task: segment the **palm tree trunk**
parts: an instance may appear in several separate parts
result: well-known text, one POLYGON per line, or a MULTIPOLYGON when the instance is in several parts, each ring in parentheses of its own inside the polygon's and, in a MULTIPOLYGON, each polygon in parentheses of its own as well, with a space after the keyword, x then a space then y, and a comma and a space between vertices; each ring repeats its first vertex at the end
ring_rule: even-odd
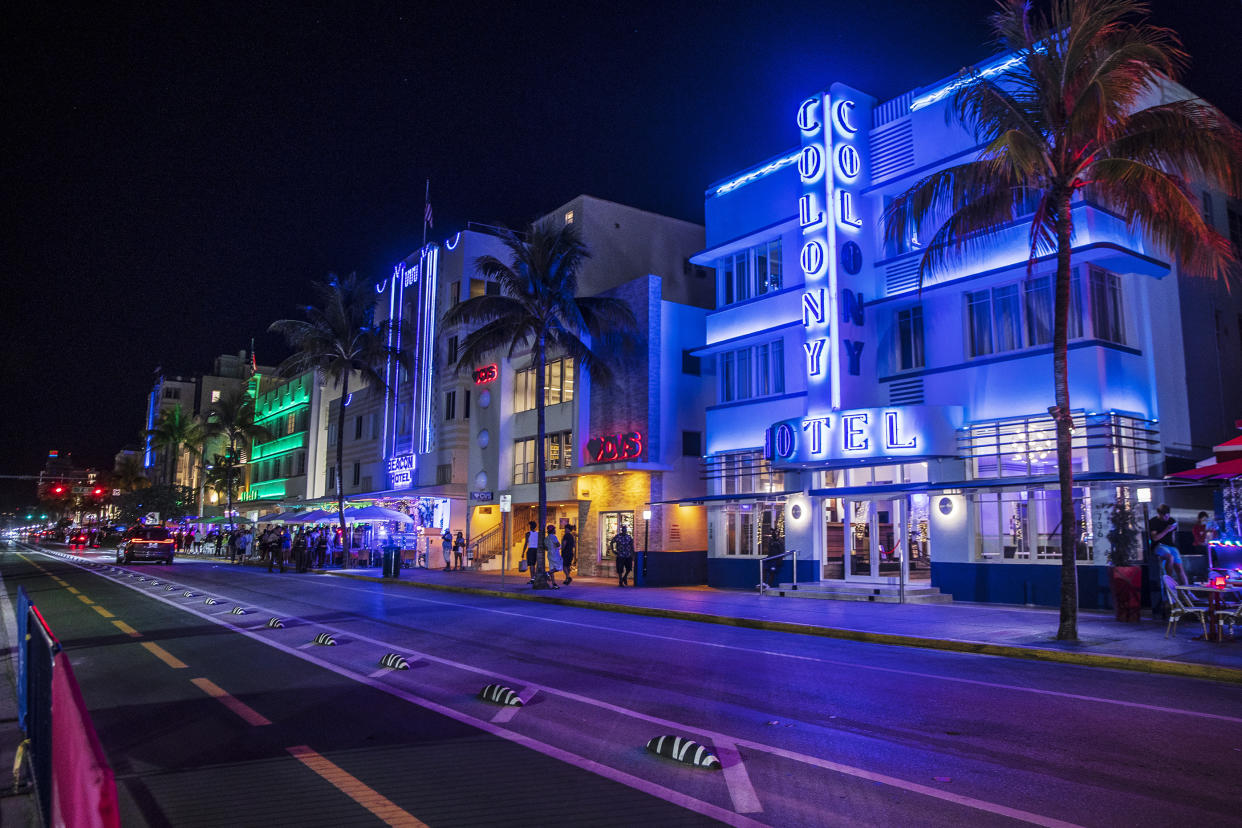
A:
POLYGON ((347 549, 346 528, 344 515, 343 498, 343 444, 345 429, 345 404, 348 397, 349 379, 348 371, 346 371, 342 381, 342 391, 339 404, 338 431, 336 449, 336 496, 343 554, 343 564, 347 549))
POLYGON ((1055 292, 1053 357, 1054 369, 1056 446, 1061 514, 1061 588, 1060 617, 1056 640, 1077 640, 1077 580, 1076 563, 1077 525, 1073 497, 1072 434, 1068 380, 1068 329, 1071 292, 1071 239, 1070 194, 1066 193, 1058 202, 1056 223, 1057 245, 1057 267, 1055 292))
POLYGON ((228 466, 226 468, 226 496, 227 508, 226 517, 228 517, 230 530, 233 528, 232 516, 233 512, 233 475, 236 465, 236 438, 235 434, 230 433, 228 466))
MULTIPOLYGON (((536 382, 535 395, 537 426, 537 432, 535 450, 535 459, 538 489, 538 514, 539 550, 543 549, 543 533, 547 518, 547 492, 545 447, 546 433, 545 408, 545 365, 546 343, 545 336, 541 333, 537 341, 535 357, 536 363, 536 382)), ((542 560, 541 552, 538 560, 542 560)))

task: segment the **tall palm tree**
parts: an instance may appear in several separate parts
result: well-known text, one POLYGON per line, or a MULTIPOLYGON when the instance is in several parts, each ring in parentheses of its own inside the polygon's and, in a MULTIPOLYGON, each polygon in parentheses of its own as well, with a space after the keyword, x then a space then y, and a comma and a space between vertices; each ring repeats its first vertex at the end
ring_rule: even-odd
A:
POLYGON ((1140 229, 1189 273, 1223 279, 1235 262, 1229 242, 1203 221, 1190 180, 1200 180, 1235 196, 1242 191, 1242 169, 1236 166, 1242 147, 1240 132, 1214 108, 1196 97, 1155 103, 1166 79, 1176 79, 1187 58, 1175 33, 1146 23, 1147 4, 1133 0, 1051 0, 1047 12, 1037 14, 1025 0, 1004 0, 990 22, 999 43, 1019 59, 1004 72, 989 78, 973 72, 954 96, 948 114, 972 129, 982 149, 976 158, 926 176, 894 201, 886 217, 886 238, 891 244, 915 236, 928 240, 920 266, 919 279, 972 251, 986 248, 1001 228, 1020 219, 1030 223, 1028 269, 1040 256, 1056 254, 1053 351, 1054 407, 1061 516, 1062 585, 1058 640, 1077 639, 1076 521, 1072 497, 1071 430, 1067 351, 1071 287, 1072 201, 1082 195, 1121 216, 1131 230, 1140 229))
POLYGON ((465 325, 473 328, 463 341, 456 367, 458 372, 476 364, 495 351, 504 349, 509 357, 530 348, 535 371, 535 399, 536 417, 535 464, 538 487, 538 530, 541 537, 547 522, 547 489, 545 459, 545 374, 548 352, 572 357, 580 371, 590 376, 594 382, 604 386, 614 381, 613 373, 601 354, 631 345, 638 324, 630 307, 619 299, 608 297, 577 297, 578 276, 590 253, 574 224, 553 227, 549 222, 532 224, 522 235, 506 228, 501 237, 509 252, 509 263, 490 255, 477 258, 475 268, 486 279, 498 283, 501 294, 476 296, 451 308, 444 316, 444 326, 465 325))
POLYGON ((279 371, 282 376, 291 377, 310 371, 340 387, 335 464, 335 494, 342 539, 346 537, 343 489, 343 441, 346 405, 349 398, 351 377, 357 374, 362 384, 387 392, 388 387, 383 375, 385 368, 394 365, 409 372, 411 364, 410 355, 391 344, 406 339, 404 325, 390 320, 377 323, 374 318, 377 295, 370 284, 359 282, 355 273, 342 280, 331 274, 327 283, 312 283, 312 290, 319 304, 302 307, 306 320, 277 320, 268 330, 283 335, 295 353, 281 364, 279 371))
POLYGON ((141 457, 137 453, 123 454, 115 465, 113 475, 113 482, 116 487, 128 492, 147 486, 150 482, 144 472, 141 457))
POLYGON ((210 406, 206 426, 208 436, 220 436, 227 442, 228 448, 222 465, 225 470, 225 485, 227 504, 227 516, 232 519, 235 471, 242 464, 241 450, 248 449, 251 442, 258 440, 270 440, 272 436, 268 429, 255 423, 255 401, 246 388, 242 387, 224 393, 221 398, 210 406))
POLYGON ((203 425, 197 417, 186 413, 179 405, 163 410, 153 429, 147 432, 154 446, 166 452, 170 460, 169 484, 173 486, 177 486, 177 474, 180 457, 183 451, 188 451, 192 461, 202 444, 204 436, 203 425))

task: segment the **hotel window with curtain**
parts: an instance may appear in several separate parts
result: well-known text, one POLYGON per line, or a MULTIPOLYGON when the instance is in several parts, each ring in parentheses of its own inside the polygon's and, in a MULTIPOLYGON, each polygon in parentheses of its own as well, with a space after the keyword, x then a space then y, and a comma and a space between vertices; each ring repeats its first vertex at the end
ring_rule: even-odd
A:
MULTIPOLYGON (((573 401, 575 384, 575 367, 573 358, 563 358, 547 361, 545 368, 545 405, 552 405, 573 401)), ((514 411, 517 412, 535 409, 535 390, 536 382, 535 371, 533 367, 516 372, 514 390, 514 411)))
POLYGON ((897 312, 897 370, 904 371, 924 368, 924 335, 922 305, 917 305, 897 312))
POLYGON ((1125 332, 1122 305, 1120 279, 1117 275, 1093 266, 1089 270, 1089 286, 1092 324, 1095 338, 1121 344, 1125 344, 1125 332))
POLYGON ((730 402, 785 393, 783 339, 776 339, 771 341, 726 352, 720 355, 720 402, 730 402))
POLYGON ((719 305, 725 306, 783 288, 782 245, 779 237, 761 243, 753 247, 724 256, 717 262, 717 270, 720 281, 718 296, 722 298, 719 305))

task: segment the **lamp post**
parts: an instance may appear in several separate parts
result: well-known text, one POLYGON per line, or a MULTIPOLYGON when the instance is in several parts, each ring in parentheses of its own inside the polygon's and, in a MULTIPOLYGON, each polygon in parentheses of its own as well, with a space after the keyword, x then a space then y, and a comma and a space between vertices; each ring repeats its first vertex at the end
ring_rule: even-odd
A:
POLYGON ((645 582, 649 544, 649 525, 652 512, 650 508, 643 510, 642 515, 645 523, 644 530, 644 543, 642 560, 638 569, 635 574, 635 582, 645 586, 645 582))

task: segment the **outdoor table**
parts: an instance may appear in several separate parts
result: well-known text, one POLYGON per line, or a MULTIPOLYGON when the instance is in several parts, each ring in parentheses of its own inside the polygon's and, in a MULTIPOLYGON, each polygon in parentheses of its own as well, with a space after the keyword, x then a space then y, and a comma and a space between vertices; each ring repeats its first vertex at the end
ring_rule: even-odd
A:
POLYGON ((1215 587, 1209 584, 1193 584, 1189 585, 1178 585, 1176 589, 1197 596, 1207 596, 1207 616, 1206 620, 1207 634, 1206 639, 1202 636, 1196 636, 1194 640, 1206 640, 1219 643, 1223 640, 1222 631, 1217 612, 1224 608, 1224 594, 1229 593, 1236 593, 1242 591, 1242 587, 1236 586, 1215 587))

